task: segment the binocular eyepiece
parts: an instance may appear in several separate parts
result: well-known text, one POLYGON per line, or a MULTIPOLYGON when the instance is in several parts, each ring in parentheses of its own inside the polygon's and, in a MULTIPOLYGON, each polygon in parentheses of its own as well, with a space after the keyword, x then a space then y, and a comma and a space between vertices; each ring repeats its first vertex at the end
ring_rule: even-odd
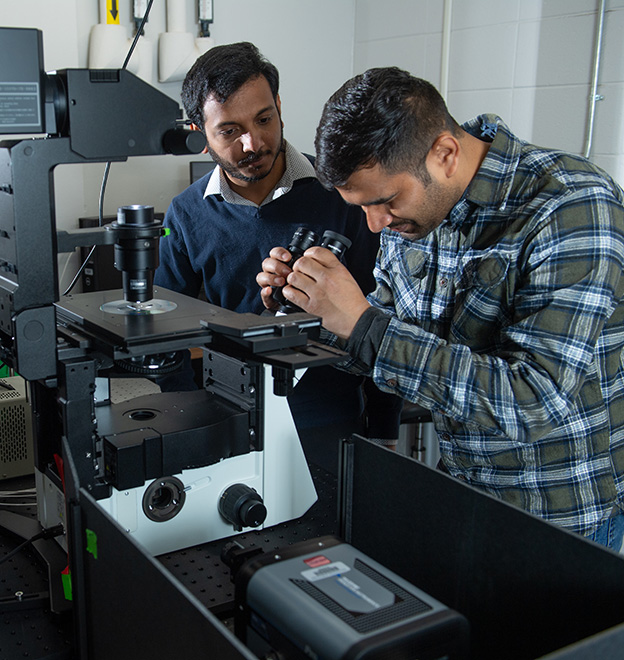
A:
MULTIPOLYGON (((304 253, 308 248, 319 245, 328 249, 335 254, 338 259, 341 259, 345 252, 352 244, 351 240, 344 236, 336 232, 329 230, 325 231, 321 238, 313 231, 304 227, 299 227, 295 232, 287 248, 291 255, 291 259, 288 265, 291 269, 294 264, 304 253)), ((304 311, 284 297, 282 291, 283 287, 274 287, 273 295, 273 299, 281 305, 278 313, 285 314, 304 311)))

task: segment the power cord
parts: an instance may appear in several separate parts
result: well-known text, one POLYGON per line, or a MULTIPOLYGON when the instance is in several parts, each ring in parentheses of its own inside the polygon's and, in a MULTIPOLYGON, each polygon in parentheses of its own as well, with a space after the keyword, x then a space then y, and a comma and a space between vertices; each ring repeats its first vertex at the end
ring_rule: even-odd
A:
POLYGON ((61 523, 50 528, 44 529, 27 540, 18 545, 16 548, 0 559, 0 564, 3 564, 29 544, 41 539, 45 540, 55 538, 64 534, 64 529, 61 523))

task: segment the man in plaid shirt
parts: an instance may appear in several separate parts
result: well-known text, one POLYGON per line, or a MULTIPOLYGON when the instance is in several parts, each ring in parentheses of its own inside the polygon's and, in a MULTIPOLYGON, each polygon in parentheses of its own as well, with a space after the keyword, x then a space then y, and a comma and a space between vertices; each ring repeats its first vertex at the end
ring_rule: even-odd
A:
POLYGON ((396 68, 373 69, 347 82, 326 104, 317 133, 317 175, 325 187, 335 187, 347 202, 363 207, 371 230, 382 233, 376 268, 377 289, 366 299, 346 270, 328 250, 314 246, 289 271, 287 250, 274 247, 257 278, 266 307, 271 307, 270 286, 288 284, 283 295, 307 311, 323 317, 323 325, 352 358, 344 367, 372 375, 377 385, 431 411, 440 444, 441 469, 512 504, 619 551, 624 535, 624 300, 624 193, 606 173, 579 156, 533 146, 515 137, 498 116, 484 115, 460 127, 450 115, 441 97, 430 84, 396 68))

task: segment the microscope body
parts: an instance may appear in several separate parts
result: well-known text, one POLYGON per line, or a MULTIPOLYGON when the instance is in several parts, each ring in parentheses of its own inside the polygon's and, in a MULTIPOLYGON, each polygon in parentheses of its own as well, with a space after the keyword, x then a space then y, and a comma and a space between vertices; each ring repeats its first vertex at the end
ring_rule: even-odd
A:
POLYGON ((1 133, 46 133, 45 137, 8 139, 0 143, 0 359, 29 381, 35 419, 35 459, 42 525, 60 519, 67 528, 66 546, 77 557, 83 542, 71 527, 79 524, 80 492, 90 493, 113 518, 153 554, 217 538, 251 527, 271 524, 303 514, 316 497, 284 396, 275 397, 270 382, 277 373, 281 395, 297 370, 338 361, 337 354, 308 348, 320 328, 320 319, 302 313, 284 320, 236 314, 168 291, 153 291, 149 280, 139 293, 132 286, 154 267, 154 246, 163 230, 150 219, 121 220, 101 228, 57 231, 54 197, 54 170, 57 165, 115 162, 142 155, 200 153, 205 138, 185 127, 178 104, 126 70, 66 70, 45 74, 40 31, 0 27, 0 42, 21 55, 0 66, 2 81, 16 87, 15 101, 29 104, 16 113, 21 125, 4 118, 1 133), (193 407, 202 413, 195 418, 184 411, 184 398, 159 394, 146 401, 118 405, 97 393, 120 365, 198 347, 227 365, 220 383, 207 368, 205 385, 193 407), (96 244, 115 244, 116 259, 126 276, 124 290, 59 296, 57 254, 96 244), (241 368, 254 374, 254 397, 240 390, 241 368), (167 303, 154 313, 153 299, 167 303), (148 252, 141 253, 141 242, 149 243, 148 252))

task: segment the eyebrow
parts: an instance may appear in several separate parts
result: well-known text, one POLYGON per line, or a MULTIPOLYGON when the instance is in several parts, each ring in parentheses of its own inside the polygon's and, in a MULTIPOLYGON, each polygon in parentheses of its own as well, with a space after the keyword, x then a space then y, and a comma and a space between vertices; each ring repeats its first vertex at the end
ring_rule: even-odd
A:
MULTIPOLYGON (((218 124, 214 127, 218 129, 227 126, 238 125, 238 122, 232 121, 225 121, 218 124)), ((267 106, 256 113, 255 117, 257 118, 265 113, 274 109, 274 106, 270 105, 271 106, 267 106)))
POLYGON ((395 197, 397 193, 394 193, 384 198, 379 198, 364 202, 361 202, 357 204, 351 204, 357 206, 373 206, 386 204, 390 201, 395 197))

